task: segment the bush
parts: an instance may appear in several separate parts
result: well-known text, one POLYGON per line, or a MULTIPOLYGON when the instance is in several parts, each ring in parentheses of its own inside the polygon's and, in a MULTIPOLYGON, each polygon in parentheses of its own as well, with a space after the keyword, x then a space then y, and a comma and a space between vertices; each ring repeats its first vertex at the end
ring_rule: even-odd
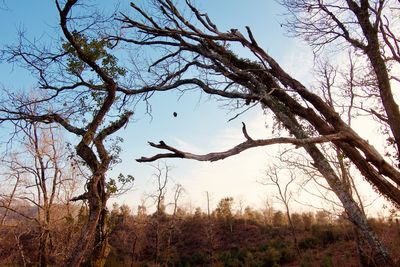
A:
POLYGON ((317 248, 319 243, 317 238, 313 237, 307 237, 302 239, 301 239, 298 244, 299 248, 303 250, 312 249, 313 249, 317 248))
POLYGON ((265 259, 264 266, 269 266, 273 267, 274 266, 278 266, 281 261, 282 257, 282 252, 274 248, 271 248, 267 251, 266 256, 267 256, 265 259))
POLYGON ((312 228, 312 232, 315 237, 319 240, 321 244, 325 246, 331 244, 332 244, 340 240, 340 233, 331 226, 323 225, 314 225, 312 228))
POLYGON ((202 253, 195 253, 191 256, 182 256, 180 259, 180 260, 177 265, 180 266, 188 267, 189 266, 204 266, 209 264, 208 256, 206 254, 202 253))
POLYGON ((332 254, 328 253, 326 254, 325 254, 323 258, 321 263, 321 267, 333 267, 334 265, 332 257, 332 254))
POLYGON ((238 255, 237 251, 225 251, 221 253, 220 257, 219 257, 224 266, 229 266, 234 267, 239 266, 243 266, 243 264, 239 258, 239 253, 238 255))

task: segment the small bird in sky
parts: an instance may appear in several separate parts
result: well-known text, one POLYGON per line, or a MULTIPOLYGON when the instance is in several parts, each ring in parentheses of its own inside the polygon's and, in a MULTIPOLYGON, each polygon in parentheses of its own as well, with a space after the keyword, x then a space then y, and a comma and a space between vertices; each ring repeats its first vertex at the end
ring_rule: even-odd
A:
POLYGON ((178 113, 177 115, 177 112, 173 112, 173 116, 176 117, 177 117, 178 113))

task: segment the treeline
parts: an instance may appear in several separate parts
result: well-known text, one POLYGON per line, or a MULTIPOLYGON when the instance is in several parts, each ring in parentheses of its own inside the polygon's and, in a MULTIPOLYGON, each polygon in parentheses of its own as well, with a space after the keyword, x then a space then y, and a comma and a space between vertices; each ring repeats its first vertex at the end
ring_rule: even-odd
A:
MULTIPOLYGON (((284 212, 270 208, 258 210, 247 207, 242 211, 232 209, 233 198, 223 198, 214 211, 204 212, 198 207, 193 213, 179 207, 170 213, 166 212, 164 204, 155 213, 147 213, 145 206, 139 206, 137 213, 133 214, 128 206, 114 204, 110 213, 110 252, 105 266, 341 266, 360 266, 362 261, 367 264, 373 257, 367 245, 359 240, 350 222, 343 216, 332 216, 325 211, 298 213, 292 213, 291 218, 295 230, 296 241, 293 237, 292 231, 284 212)), ((11 212, 0 229, 0 266, 33 266, 38 264, 40 239, 43 234, 42 229, 23 216, 11 212)), ((87 219, 88 211, 86 207, 54 205, 53 210, 54 217, 49 230, 50 239, 47 258, 49 266, 58 266, 65 261, 77 241, 81 229, 87 219)), ((400 228, 397 220, 369 219, 372 225, 392 251, 396 259, 399 255, 400 237, 400 228)), ((32 208, 20 205, 17 210, 26 213, 32 208)))

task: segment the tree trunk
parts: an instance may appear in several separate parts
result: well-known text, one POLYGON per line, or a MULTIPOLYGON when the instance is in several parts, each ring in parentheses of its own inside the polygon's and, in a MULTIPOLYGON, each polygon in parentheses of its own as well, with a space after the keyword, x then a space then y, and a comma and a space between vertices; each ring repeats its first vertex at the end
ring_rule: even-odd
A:
POLYGON ((155 231, 156 231, 155 241, 154 258, 154 262, 157 266, 159 260, 160 248, 160 230, 158 213, 157 211, 156 227, 155 231))
POLYGON ((375 264, 371 256, 367 255, 366 251, 363 248, 363 241, 360 237, 359 230, 358 231, 357 227, 353 226, 353 231, 355 239, 357 252, 359 259, 360 266, 365 267, 370 267, 374 266, 375 267, 379 267, 379 266, 375 264))
MULTIPOLYGON (((359 5, 352 1, 347 1, 349 9, 356 15, 358 22, 362 30, 368 45, 363 48, 363 51, 368 57, 376 77, 381 101, 387 116, 387 122, 390 128, 394 138, 398 157, 400 152, 400 111, 392 92, 390 81, 390 76, 387 64, 382 54, 382 49, 380 45, 379 28, 371 23, 371 17, 375 16, 371 14, 369 2, 367 1, 359 5)), ((378 14, 378 16, 383 16, 375 19, 383 19, 384 15, 378 14)))
POLYGON ((91 255, 89 261, 90 259, 90 266, 101 267, 105 265, 108 255, 110 251, 109 238, 109 214, 104 202, 104 206, 102 210, 96 230, 94 250, 91 255))
POLYGON ((80 266, 84 261, 87 256, 84 266, 93 266, 100 267, 104 266, 110 250, 108 242, 109 233, 108 228, 109 223, 108 212, 106 208, 106 203, 108 199, 105 189, 104 178, 104 174, 92 177, 92 181, 88 183, 88 187, 87 198, 89 206, 89 215, 88 220, 81 233, 80 237, 76 246, 67 262, 67 266, 76 267, 80 266), (94 243, 95 241, 93 251, 89 251, 89 245, 94 243))
POLYGON ((48 227, 48 225, 45 225, 43 230, 41 230, 41 235, 39 241, 39 266, 42 267, 46 267, 48 262, 48 244, 50 233, 48 227))
POLYGON ((89 217, 87 222, 81 232, 81 234, 76 246, 67 262, 66 266, 75 267, 79 267, 83 261, 88 251, 89 246, 91 242, 93 242, 95 235, 98 221, 100 216, 101 210, 98 208, 93 209, 89 203, 89 217))
MULTIPOLYGON (((342 203, 352 223, 357 226, 361 234, 373 251, 374 255, 374 259, 378 266, 385 266, 390 267, 395 265, 391 258, 387 249, 381 242, 369 224, 365 216, 360 209, 357 204, 343 185, 330 165, 329 162, 315 144, 309 143, 304 145, 304 148, 314 161, 313 165, 317 168, 319 172, 323 175, 330 187, 342 203)), ((263 104, 269 107, 283 124, 295 137, 301 139, 309 137, 305 132, 292 113, 271 98, 263 98, 263 104)))
POLYGON ((26 267, 29 263, 25 256, 25 254, 23 246, 21 243, 20 239, 21 237, 24 233, 21 233, 17 235, 15 232, 14 235, 17 247, 21 258, 23 263, 23 266, 26 267))
POLYGON ((291 231, 294 243, 295 248, 298 255, 300 259, 302 259, 302 255, 300 249, 298 245, 298 243, 295 226, 294 225, 292 221, 290 212, 289 207, 287 203, 285 203, 286 214, 287 216, 288 221, 291 231))

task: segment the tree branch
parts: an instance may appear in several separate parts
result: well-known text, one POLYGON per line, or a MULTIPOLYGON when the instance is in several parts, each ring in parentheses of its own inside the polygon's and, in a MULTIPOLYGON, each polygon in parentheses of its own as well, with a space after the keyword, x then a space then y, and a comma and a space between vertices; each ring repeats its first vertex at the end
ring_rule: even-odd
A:
POLYGON ((211 162, 221 160, 226 158, 240 153, 248 149, 256 147, 265 146, 276 144, 293 144, 297 146, 304 146, 305 144, 316 143, 321 143, 347 139, 344 135, 340 133, 327 135, 323 136, 300 139, 295 138, 283 137, 274 138, 268 139, 262 139, 254 140, 250 138, 245 127, 245 124, 243 124, 243 133, 247 141, 241 143, 230 149, 225 151, 219 152, 215 152, 202 155, 194 154, 189 152, 185 152, 168 145, 163 141, 161 141, 157 144, 150 142, 149 141, 149 145, 156 148, 170 151, 171 153, 165 153, 157 154, 153 156, 149 157, 142 157, 136 160, 138 162, 152 162, 159 159, 164 158, 180 158, 191 159, 201 161, 209 161, 211 162))

